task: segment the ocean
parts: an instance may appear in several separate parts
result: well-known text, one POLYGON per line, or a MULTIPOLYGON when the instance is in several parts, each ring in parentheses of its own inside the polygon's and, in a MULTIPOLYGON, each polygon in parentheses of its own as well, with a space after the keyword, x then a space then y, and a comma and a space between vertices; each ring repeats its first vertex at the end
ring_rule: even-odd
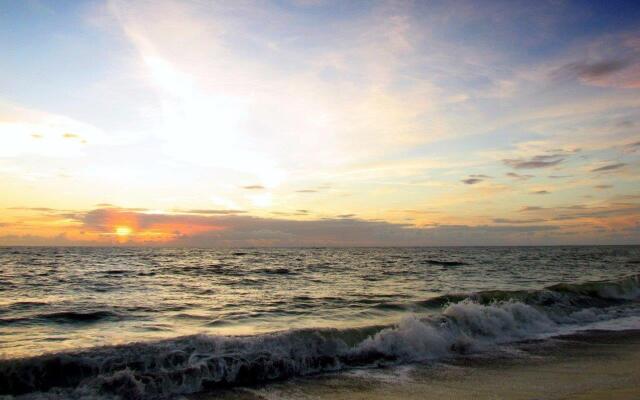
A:
POLYGON ((444 361, 456 363, 474 356, 497 357, 518 354, 524 343, 544 343, 563 336, 599 332, 632 332, 640 328, 640 246, 588 246, 580 247, 322 248, 290 249, 228 249, 8 247, 0 248, 0 396, 23 398, 118 398, 153 399, 200 396, 236 388, 251 390, 258 385, 291 385, 301 378, 319 381, 333 374, 377 374, 383 369, 396 381, 397 374, 414 365, 433 367, 444 361))

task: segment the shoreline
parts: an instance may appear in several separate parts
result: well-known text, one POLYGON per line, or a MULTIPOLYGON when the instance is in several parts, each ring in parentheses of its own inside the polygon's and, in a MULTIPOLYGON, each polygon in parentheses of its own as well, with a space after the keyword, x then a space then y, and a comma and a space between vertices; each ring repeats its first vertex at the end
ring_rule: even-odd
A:
POLYGON ((226 399, 231 400, 298 399, 374 400, 391 399, 413 400, 422 399, 513 399, 588 400, 605 399, 630 400, 640 398, 640 330, 615 332, 595 331, 569 335, 541 341, 525 342, 512 347, 510 352, 495 354, 478 354, 463 358, 423 365, 411 365, 374 369, 363 369, 299 378, 251 387, 239 388, 187 396, 191 400, 226 399))

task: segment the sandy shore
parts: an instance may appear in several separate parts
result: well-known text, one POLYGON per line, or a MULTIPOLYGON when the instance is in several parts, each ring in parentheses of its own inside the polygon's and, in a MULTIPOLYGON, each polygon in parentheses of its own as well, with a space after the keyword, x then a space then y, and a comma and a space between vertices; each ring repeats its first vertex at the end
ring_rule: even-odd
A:
POLYGON ((580 400, 603 399, 640 399, 640 332, 600 333, 556 339, 543 343, 523 344, 511 355, 487 355, 425 366, 405 366, 390 368, 352 371, 274 383, 258 387, 237 389, 191 397, 199 400, 219 398, 240 400, 267 399, 451 399, 547 399, 580 400))

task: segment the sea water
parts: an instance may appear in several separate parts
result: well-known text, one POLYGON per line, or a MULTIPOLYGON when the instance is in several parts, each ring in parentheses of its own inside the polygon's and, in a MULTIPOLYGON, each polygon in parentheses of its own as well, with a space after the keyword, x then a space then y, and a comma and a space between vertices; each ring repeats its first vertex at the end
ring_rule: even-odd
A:
POLYGON ((640 246, 613 246, 603 247, 340 248, 272 249, 71 248, 0 248, 0 395, 46 395, 50 398, 161 398, 329 372, 433 362, 441 359, 491 351, 497 346, 589 330, 640 329, 640 246))

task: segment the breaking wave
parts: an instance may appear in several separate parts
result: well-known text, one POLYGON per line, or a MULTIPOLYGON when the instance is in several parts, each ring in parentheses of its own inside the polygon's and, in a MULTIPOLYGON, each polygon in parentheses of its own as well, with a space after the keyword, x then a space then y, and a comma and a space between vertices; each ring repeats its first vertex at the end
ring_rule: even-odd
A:
POLYGON ((0 394, 16 395, 46 392, 48 397, 76 398, 95 397, 137 399, 163 398, 213 389, 353 368, 436 360, 489 349, 493 346, 591 329, 617 329, 616 321, 631 318, 639 328, 640 314, 637 300, 640 296, 640 274, 615 281, 561 284, 534 291, 492 291, 463 295, 452 295, 430 300, 424 305, 441 308, 429 316, 405 318, 396 325, 345 329, 314 329, 294 330, 254 336, 219 336, 197 335, 156 342, 137 343, 0 361, 0 394))

